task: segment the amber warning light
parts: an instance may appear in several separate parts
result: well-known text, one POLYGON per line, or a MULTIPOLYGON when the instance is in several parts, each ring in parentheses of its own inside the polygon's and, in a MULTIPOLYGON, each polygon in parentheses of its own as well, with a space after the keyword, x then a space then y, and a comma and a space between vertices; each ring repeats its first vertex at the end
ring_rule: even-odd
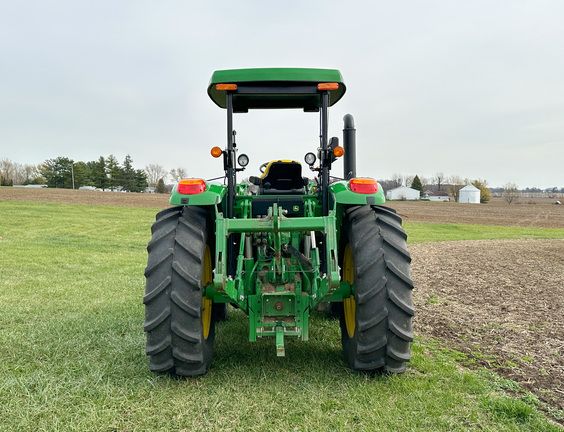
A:
POLYGON ((224 91, 227 90, 233 91, 237 90, 237 84, 216 84, 216 90, 220 91, 224 91))
POLYGON ((179 182, 177 188, 177 193, 184 195, 192 195, 199 194, 205 191, 206 185, 205 181, 202 179, 184 179, 179 182))
POLYGON ((319 83, 318 86, 318 90, 337 90, 339 87, 339 83, 319 83))
POLYGON ((333 154, 337 157, 340 157, 344 155, 344 148, 340 146, 336 146, 333 150, 333 154))
POLYGON ((222 151, 220 147, 215 146, 215 147, 212 148, 210 154, 215 158, 217 158, 221 156, 222 155, 222 151))
POLYGON ((355 178, 350 180, 349 185, 351 191, 356 193, 365 194, 373 194, 378 192, 378 184, 375 179, 369 178, 355 178))

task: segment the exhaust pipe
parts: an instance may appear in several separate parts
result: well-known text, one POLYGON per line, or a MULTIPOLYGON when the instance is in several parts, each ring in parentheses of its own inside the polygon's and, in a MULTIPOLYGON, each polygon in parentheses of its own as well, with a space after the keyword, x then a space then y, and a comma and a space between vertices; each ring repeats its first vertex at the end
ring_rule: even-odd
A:
POLYGON ((344 120, 343 139, 343 146, 345 151, 343 157, 344 161, 344 178, 348 180, 356 177, 356 130, 354 124, 354 117, 350 114, 346 114, 343 119, 344 120))

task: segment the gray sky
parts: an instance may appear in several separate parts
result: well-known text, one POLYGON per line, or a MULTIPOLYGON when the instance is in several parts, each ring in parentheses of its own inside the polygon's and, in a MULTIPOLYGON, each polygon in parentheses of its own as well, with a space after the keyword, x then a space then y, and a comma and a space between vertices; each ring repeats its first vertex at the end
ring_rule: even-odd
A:
MULTIPOLYGON (((226 139, 225 112, 210 101, 205 90, 213 70, 247 67, 324 67, 341 69, 348 92, 330 111, 330 135, 342 136, 342 116, 349 112, 355 116, 358 144, 358 175, 389 179, 395 173, 433 177, 437 172, 487 180, 494 187, 513 181, 521 187, 564 187, 564 4, 561 0, 509 1, 318 1, 138 1, 0 1, 0 157, 21 163, 36 164, 61 155, 83 162, 114 154, 121 162, 129 152, 137 169, 154 162, 168 168, 185 167, 191 176, 211 177, 222 174, 221 162, 208 155, 212 145, 224 147, 226 139)), ((286 111, 255 111, 235 116, 238 146, 252 161, 244 176, 255 174, 260 163, 276 158, 291 158, 302 161, 305 153, 318 147, 318 115, 290 109, 286 111)))

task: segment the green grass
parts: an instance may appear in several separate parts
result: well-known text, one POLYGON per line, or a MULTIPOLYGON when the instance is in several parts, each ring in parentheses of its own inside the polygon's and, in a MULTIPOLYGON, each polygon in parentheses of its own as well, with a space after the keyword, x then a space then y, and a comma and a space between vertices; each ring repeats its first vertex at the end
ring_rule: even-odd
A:
POLYGON ((310 341, 287 340, 287 357, 277 359, 272 339, 249 343, 246 316, 235 310, 228 321, 217 325, 216 352, 210 371, 203 378, 178 380, 150 373, 144 352, 143 305, 145 249, 156 210, 78 205, 0 202, 0 309, 0 431, 168 431, 172 430, 271 431, 397 431, 418 430, 441 431, 474 430, 501 431, 557 431, 532 404, 505 395, 495 382, 476 373, 460 370, 456 363, 456 353, 441 349, 431 342, 418 337, 412 347, 413 358, 405 375, 373 377, 349 371, 341 357, 339 323, 316 313, 312 316, 310 341))
POLYGON ((413 243, 447 241, 474 240, 509 239, 560 239, 564 238, 564 229, 529 227, 497 226, 462 224, 450 224, 427 223, 405 222, 403 225, 408 234, 408 242, 413 243))

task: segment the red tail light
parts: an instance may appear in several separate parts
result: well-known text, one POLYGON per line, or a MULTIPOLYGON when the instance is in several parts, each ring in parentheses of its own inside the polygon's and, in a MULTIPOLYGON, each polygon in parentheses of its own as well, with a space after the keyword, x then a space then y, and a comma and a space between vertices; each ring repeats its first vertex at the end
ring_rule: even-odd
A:
POLYGON ((352 178, 349 183, 350 190, 356 193, 365 194, 373 194, 378 192, 378 184, 375 179, 367 178, 352 178))
POLYGON ((199 194, 205 191, 206 185, 205 181, 202 179, 184 179, 179 182, 177 188, 177 193, 184 195, 192 195, 199 194))

